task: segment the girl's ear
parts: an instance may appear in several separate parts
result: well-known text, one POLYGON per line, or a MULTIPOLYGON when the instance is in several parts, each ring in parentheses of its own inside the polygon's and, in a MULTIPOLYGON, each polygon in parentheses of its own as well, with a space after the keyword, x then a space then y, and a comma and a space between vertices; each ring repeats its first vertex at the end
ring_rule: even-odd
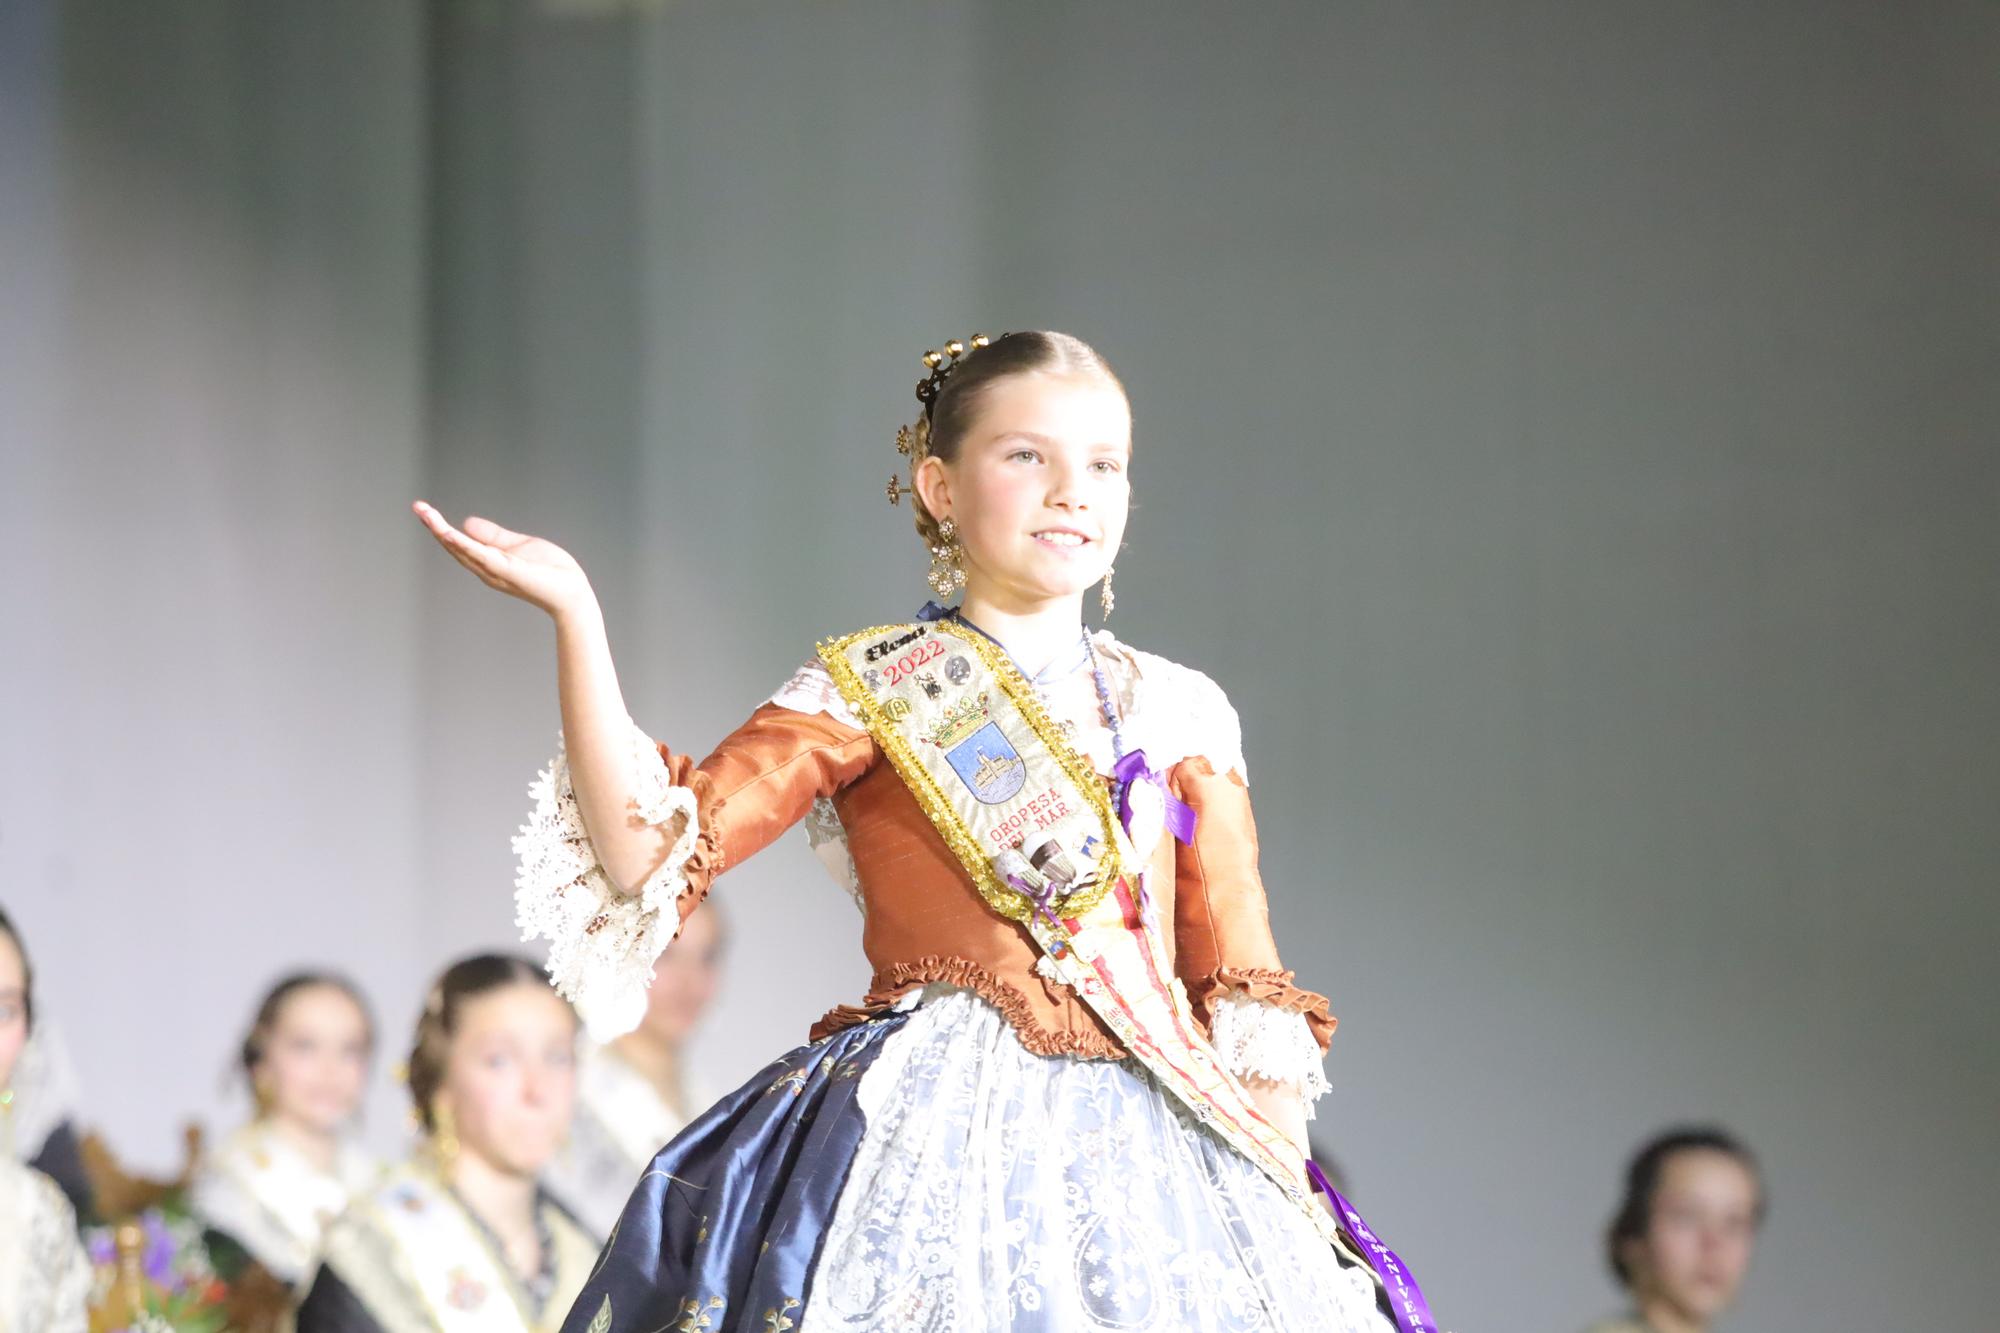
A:
POLYGON ((950 515, 951 493, 949 466, 935 456, 926 456, 918 465, 912 477, 913 487, 926 510, 934 520, 941 521, 950 515))
POLYGON ((1646 1242, 1644 1236, 1628 1236, 1619 1244, 1619 1253, 1630 1279, 1628 1286, 1636 1289, 1647 1281, 1650 1269, 1647 1263, 1646 1242))

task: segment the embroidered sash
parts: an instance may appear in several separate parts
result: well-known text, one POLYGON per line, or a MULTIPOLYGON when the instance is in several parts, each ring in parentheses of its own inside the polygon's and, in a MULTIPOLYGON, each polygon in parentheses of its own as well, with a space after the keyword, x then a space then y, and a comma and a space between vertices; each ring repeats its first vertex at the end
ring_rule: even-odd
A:
MULTIPOLYGON (((457 1199, 420 1169, 398 1170, 367 1200, 375 1221, 394 1248, 404 1284, 420 1298, 425 1311, 441 1333, 492 1333, 515 1329, 536 1333, 543 1327, 528 1308, 523 1292, 457 1199)), ((557 1323, 566 1311, 550 1310, 557 1323)))
POLYGON ((1003 654, 974 630, 941 620, 881 627, 821 643, 818 650, 834 682, 994 911, 1025 926, 1045 956, 1038 967, 1068 984, 1168 1091, 1210 1129, 1262 1169, 1331 1242, 1353 1257, 1332 1217, 1310 1196, 1299 1149, 1259 1113, 1200 1032, 1157 929, 1145 913, 1141 871, 1101 778, 1063 738, 1024 678, 1003 654))

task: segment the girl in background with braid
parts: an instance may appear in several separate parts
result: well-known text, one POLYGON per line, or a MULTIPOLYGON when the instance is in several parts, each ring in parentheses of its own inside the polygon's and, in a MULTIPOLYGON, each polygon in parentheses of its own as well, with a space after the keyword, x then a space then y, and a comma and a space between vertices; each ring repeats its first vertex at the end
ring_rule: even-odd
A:
POLYGON ((543 1191, 539 1176, 567 1132, 574 1095, 576 1023, 572 1009, 551 988, 542 969, 525 958, 480 954, 448 967, 429 992, 408 1059, 408 1084, 427 1147, 356 1196, 325 1233, 322 1258, 297 1315, 297 1333, 536 1333, 555 1328, 585 1280, 599 1243, 543 1191))
POLYGON ((1085 595, 1096 585, 1104 614, 1131 496, 1131 413, 1121 383, 1094 349, 1063 333, 1027 332, 927 353, 918 420, 897 435, 912 472, 889 483, 892 504, 910 495, 937 597, 908 621, 829 640, 704 760, 651 739, 628 718, 597 601, 578 562, 551 542, 470 517, 461 528, 421 501, 415 511, 447 552, 486 584, 544 610, 555 628, 563 748, 535 788, 516 895, 522 923, 551 941, 551 974, 601 1035, 637 1022, 650 963, 715 880, 799 821, 863 906, 872 989, 825 1016, 801 1046, 715 1105, 662 1149, 634 1190, 567 1333, 650 1333, 654 1330, 1318 1329, 1350 1332, 1432 1328, 1408 1275, 1354 1218, 1344 1231, 1309 1192, 1304 1129, 1334 1019, 1283 967, 1269 927, 1236 713, 1207 676, 1083 626, 1085 595))

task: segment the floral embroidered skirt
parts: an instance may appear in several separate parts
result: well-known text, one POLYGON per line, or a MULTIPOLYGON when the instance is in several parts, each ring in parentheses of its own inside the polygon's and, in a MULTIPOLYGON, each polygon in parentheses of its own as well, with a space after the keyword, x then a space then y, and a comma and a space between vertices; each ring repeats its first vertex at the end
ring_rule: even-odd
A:
POLYGON ((1025 1050, 999 1013, 972 992, 932 986, 917 1003, 791 1052, 709 1110, 659 1153, 633 1193, 563 1333, 894 1331, 1103 1330, 1325 1330, 1335 1333, 1393 1333, 1367 1274, 1346 1264, 1256 1167, 1199 1126, 1136 1063, 1039 1056, 1025 1050))

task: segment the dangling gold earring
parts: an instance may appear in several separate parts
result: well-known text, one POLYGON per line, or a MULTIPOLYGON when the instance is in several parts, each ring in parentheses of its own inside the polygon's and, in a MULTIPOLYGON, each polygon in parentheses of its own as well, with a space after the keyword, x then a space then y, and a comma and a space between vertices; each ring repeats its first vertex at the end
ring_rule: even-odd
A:
POLYGON ((260 1077, 253 1079, 252 1090, 255 1115, 258 1120, 268 1119, 271 1114, 274 1106, 274 1100, 269 1087, 268 1079, 260 1077))
POLYGON ((957 540, 957 529, 953 519, 947 516, 937 525, 941 544, 931 546, 932 563, 926 579, 938 598, 945 598, 966 585, 966 575, 963 566, 963 549, 957 540))
POLYGON ((447 1179, 451 1176, 460 1150, 460 1143, 456 1132, 455 1117, 449 1107, 440 1106, 434 1109, 431 1137, 431 1149, 438 1174, 447 1179))
POLYGON ((1113 589, 1113 576, 1116 570, 1108 567, 1100 587, 1100 605, 1102 616, 1106 620, 1111 615, 1115 605, 1115 595, 1113 589))

